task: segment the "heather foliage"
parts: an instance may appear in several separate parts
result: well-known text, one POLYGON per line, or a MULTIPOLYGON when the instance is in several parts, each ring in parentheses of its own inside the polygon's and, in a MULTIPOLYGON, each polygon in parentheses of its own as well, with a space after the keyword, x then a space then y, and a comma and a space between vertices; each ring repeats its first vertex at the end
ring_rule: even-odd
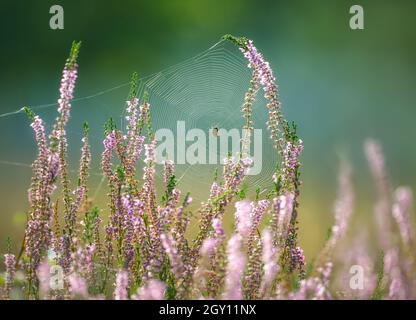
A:
POLYGON ((105 125, 101 168, 108 185, 108 220, 101 216, 103 211, 91 204, 87 187, 91 154, 88 139, 88 124, 84 126, 77 184, 71 183, 68 175, 66 126, 69 120, 78 67, 77 62, 80 44, 74 42, 62 75, 57 117, 48 135, 43 120, 29 109, 25 108, 35 135, 38 153, 33 165, 33 176, 28 193, 29 208, 27 225, 21 251, 17 256, 10 252, 5 255, 5 276, 1 294, 3 298, 54 299, 284 299, 383 298, 400 299, 415 298, 414 232, 411 223, 412 191, 406 187, 400 187, 392 194, 380 147, 375 141, 367 141, 365 149, 377 188, 377 202, 375 208, 383 254, 379 262, 369 255, 364 238, 359 238, 359 245, 351 246, 339 260, 335 248, 341 248, 354 210, 354 197, 351 179, 352 170, 346 162, 342 162, 339 180, 339 192, 334 211, 334 224, 323 250, 314 262, 307 266, 302 248, 298 244, 298 214, 300 187, 300 157, 304 144, 297 134, 295 125, 286 121, 282 115, 276 80, 269 64, 250 40, 227 35, 223 38, 234 42, 247 60, 252 76, 242 107, 242 127, 246 133, 241 142, 241 153, 229 155, 224 161, 223 170, 212 182, 208 199, 198 207, 199 227, 197 234, 191 238, 186 232, 190 223, 192 196, 179 190, 174 163, 168 160, 163 163, 163 188, 156 188, 155 136, 152 129, 151 110, 147 94, 138 98, 137 74, 133 74, 130 93, 126 106, 126 127, 124 131, 116 127, 110 118, 105 125), (253 162, 248 152, 254 127, 252 116, 253 104, 259 92, 263 92, 268 112, 268 129, 279 159, 271 179, 275 188, 262 199, 259 189, 255 199, 247 200, 243 182, 253 162), (349 269, 354 264, 364 269, 363 286, 357 289, 351 285, 350 277, 344 281, 335 281, 350 276, 349 269), (224 216, 230 209, 235 212, 233 233, 227 236, 223 229, 224 216), (338 272, 333 272, 335 262, 339 265, 338 272))

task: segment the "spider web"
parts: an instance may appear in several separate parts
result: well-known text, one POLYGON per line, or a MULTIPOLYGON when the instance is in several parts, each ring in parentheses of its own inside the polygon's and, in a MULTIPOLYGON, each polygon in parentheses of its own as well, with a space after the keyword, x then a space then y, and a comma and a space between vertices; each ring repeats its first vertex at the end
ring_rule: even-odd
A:
MULTIPOLYGON (((244 121, 241 116, 241 106, 251 78, 251 70, 247 68, 247 62, 235 46, 225 41, 220 41, 208 49, 191 58, 153 74, 139 79, 139 97, 148 91, 151 110, 152 125, 155 131, 161 128, 170 129, 177 136, 177 121, 185 121, 186 130, 198 128, 204 131, 208 140, 212 126, 228 130, 235 128, 240 131, 244 121)), ((125 83, 84 97, 77 97, 73 100, 72 115, 68 127, 69 157, 72 181, 75 181, 81 145, 82 123, 88 121, 90 128, 90 143, 93 157, 90 182, 90 197, 104 200, 106 183, 102 177, 100 166, 103 135, 102 125, 110 117, 116 119, 120 127, 124 128, 125 124, 124 104, 130 83, 125 83)), ((31 173, 30 165, 36 153, 33 135, 21 108, 0 115, 0 132, 5 138, 0 141, 0 173, 2 177, 0 184, 1 192, 15 194, 12 200, 21 199, 15 203, 8 204, 5 209, 13 212, 24 211, 27 204, 25 191, 29 185, 31 173), (10 187, 8 182, 9 177, 15 177, 17 186, 10 187), (10 137, 13 127, 16 134, 10 137)), ((271 188, 271 177, 275 168, 276 159, 266 126, 267 110, 260 90, 253 108, 254 129, 262 129, 262 169, 259 174, 250 176, 244 181, 252 193, 257 186, 265 190, 271 188)), ((176 164, 176 174, 179 179, 179 188, 184 192, 189 191, 197 204, 207 198, 215 167, 221 173, 221 164, 193 164, 176 164)), ((56 102, 30 107, 46 121, 48 130, 56 114, 56 102)), ((162 167, 158 166, 157 171, 159 183, 161 181, 162 167)), ((209 153, 207 140, 207 158, 209 153)))

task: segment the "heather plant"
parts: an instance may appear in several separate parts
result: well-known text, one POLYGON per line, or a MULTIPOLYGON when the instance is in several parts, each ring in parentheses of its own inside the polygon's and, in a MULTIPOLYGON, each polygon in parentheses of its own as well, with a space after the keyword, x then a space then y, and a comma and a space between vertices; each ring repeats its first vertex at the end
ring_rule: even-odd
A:
POLYGON ((38 153, 33 165, 33 175, 28 194, 29 207, 27 224, 21 250, 17 256, 9 251, 5 256, 5 276, 1 294, 3 298, 54 299, 333 299, 341 298, 375 299, 410 299, 416 296, 414 245, 414 233, 411 222, 412 192, 408 187, 399 187, 392 193, 380 145, 371 139, 365 143, 365 150, 376 185, 377 199, 374 211, 379 227, 381 259, 369 256, 367 241, 362 237, 354 237, 360 243, 345 247, 346 235, 354 209, 354 195, 351 178, 353 170, 345 160, 341 164, 338 196, 334 210, 334 224, 320 255, 308 265, 298 241, 298 222, 302 141, 298 136, 296 125, 283 118, 276 81, 272 68, 250 40, 227 35, 223 38, 236 44, 248 62, 252 75, 247 92, 242 103, 242 127, 244 134, 239 153, 229 155, 224 161, 222 171, 212 182, 208 199, 200 204, 197 214, 199 218, 198 231, 194 237, 186 233, 191 221, 190 205, 193 200, 190 194, 179 189, 173 160, 165 160, 162 165, 163 187, 156 185, 156 139, 152 128, 151 111, 148 94, 138 96, 138 75, 134 73, 131 80, 131 89, 126 105, 126 129, 117 128, 112 118, 105 123, 101 169, 108 185, 108 219, 101 216, 102 211, 93 205, 87 189, 91 159, 88 124, 84 124, 78 178, 75 184, 70 181, 68 171, 68 148, 66 127, 71 115, 71 103, 77 78, 80 43, 74 42, 63 70, 58 103, 58 115, 48 135, 44 121, 29 108, 25 108, 35 135, 38 153), (264 196, 257 189, 255 199, 248 199, 243 182, 253 162, 248 152, 254 127, 252 110, 259 92, 263 93, 268 114, 267 126, 277 155, 276 169, 272 177, 273 190, 264 196), (359 288, 352 286, 350 268, 353 264, 364 270, 359 288), (234 211, 234 228, 231 235, 226 235, 223 226, 224 216, 234 211), (341 260, 336 249, 346 250, 341 260), (16 279, 17 272, 25 276, 16 279))

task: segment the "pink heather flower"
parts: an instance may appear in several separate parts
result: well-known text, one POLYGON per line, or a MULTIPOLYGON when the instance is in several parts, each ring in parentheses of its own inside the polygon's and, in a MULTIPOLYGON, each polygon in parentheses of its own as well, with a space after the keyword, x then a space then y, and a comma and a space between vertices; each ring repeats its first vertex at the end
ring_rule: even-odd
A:
POLYGON ((227 244, 227 255, 228 261, 226 269, 225 287, 223 295, 223 299, 228 300, 239 300, 243 298, 242 291, 242 279, 246 263, 246 259, 245 255, 241 252, 241 242, 242 242, 240 234, 234 234, 229 240, 227 244))
POLYGON ((128 292, 129 280, 129 276, 128 272, 124 270, 120 270, 117 274, 116 281, 116 285, 114 293, 115 300, 128 300, 128 292))
POLYGON ((163 180, 165 184, 167 184, 169 180, 174 173, 174 162, 171 160, 163 160, 162 165, 163 163, 163 180))
POLYGON ((72 261, 71 241, 68 235, 64 235, 60 237, 60 254, 58 260, 58 264, 63 268, 66 273, 69 273, 71 269, 72 261))
POLYGON ((144 145, 145 149, 145 157, 144 162, 147 164, 151 162, 154 163, 155 161, 155 156, 156 140, 153 140, 151 143, 147 144, 144 145))
POLYGON ((327 286, 329 283, 330 278, 333 268, 333 263, 329 261, 327 262, 326 262, 323 268, 319 268, 318 272, 319 271, 322 275, 322 279, 323 281, 327 286))
POLYGON ((215 218, 212 223, 216 238, 217 237, 222 237, 224 235, 224 231, 222 227, 222 223, 221 219, 217 218, 215 218))
POLYGON ((339 183, 338 198, 335 204, 335 224, 332 229, 333 235, 337 238, 344 237, 353 209, 354 194, 353 193, 351 183, 351 168, 345 163, 343 163, 341 169, 339 179, 339 183))
POLYGON ((321 256, 327 260, 328 260, 333 253, 333 251, 336 246, 341 238, 345 236, 351 216, 353 212, 354 194, 352 189, 351 180, 351 169, 349 165, 344 161, 341 164, 340 174, 338 178, 339 182, 338 193, 334 208, 335 222, 331 230, 332 232, 331 237, 327 243, 325 247, 321 256))
POLYGON ((235 203, 236 211, 235 215, 237 231, 241 236, 243 238, 247 238, 251 230, 252 222, 251 212, 252 210, 252 205, 253 204, 248 201, 244 200, 235 203))
MULTIPOLYGON (((84 134, 86 135, 82 138, 83 146, 81 149, 81 155, 79 167, 79 185, 85 189, 81 191, 79 190, 76 192, 84 192, 83 196, 85 196, 86 191, 87 187, 87 182, 91 160, 91 153, 89 148, 88 139, 87 133, 84 134)), ((84 198, 81 198, 81 203, 83 199, 84 198)))
POLYGON ((134 215, 133 224, 133 238, 136 243, 143 243, 146 236, 146 227, 144 222, 143 217, 145 210, 144 204, 141 200, 135 199, 133 202, 134 215))
POLYGON ((407 298, 406 289, 405 284, 400 266, 399 253, 397 248, 389 250, 384 257, 384 274, 388 277, 389 281, 389 291, 388 295, 389 299, 394 299, 403 300, 407 298))
POLYGON ((298 291, 290 294, 289 298, 295 300, 305 300, 309 299, 314 300, 324 300, 331 299, 327 289, 322 281, 319 277, 313 277, 307 279, 301 280, 299 285, 300 287, 298 291))
POLYGON ((328 289, 329 281, 330 273, 331 275, 333 265, 332 262, 327 262, 324 267, 318 268, 318 272, 321 274, 321 277, 312 277, 307 279, 301 280, 299 290, 295 293, 293 293, 289 296, 293 299, 298 300, 312 299, 313 300, 327 300, 332 299, 331 295, 328 289))
POLYGON ((5 287, 6 295, 9 296, 9 294, 14 284, 15 272, 15 255, 11 254, 6 254, 4 255, 6 271, 5 276, 5 287))
POLYGON ((247 175, 250 168, 253 162, 252 158, 235 159, 234 157, 224 159, 223 175, 224 183, 223 189, 225 190, 236 191, 246 175, 247 175))
POLYGON ((355 236, 350 247, 346 248, 346 244, 344 242, 342 249, 335 251, 336 257, 343 262, 343 267, 332 280, 339 282, 341 292, 345 293, 353 299, 362 299, 366 300, 371 298, 377 286, 377 274, 374 272, 375 268, 374 262, 372 258, 369 254, 367 234, 362 231, 355 236), (362 267, 364 278, 359 280, 361 283, 356 284, 362 284, 362 288, 358 289, 353 289, 351 286, 351 278, 352 274, 349 272, 355 272, 351 269, 354 266, 362 267))
POLYGON ((127 128, 127 133, 126 137, 127 143, 127 158, 128 165, 126 169, 128 174, 134 174, 136 165, 142 151, 143 144, 145 137, 139 135, 139 120, 137 107, 139 102, 137 98, 133 98, 131 101, 127 101, 127 107, 126 112, 127 114, 126 119, 128 123, 127 128))
POLYGON ((49 263, 46 258, 44 261, 39 264, 37 271, 37 275, 39 282, 39 289, 40 297, 46 299, 48 298, 50 290, 50 280, 51 272, 49 263))
POLYGON ((166 234, 161 234, 160 238, 164 249, 169 258, 170 264, 172 271, 176 278, 176 279, 180 279, 184 270, 181 256, 179 254, 176 242, 171 234, 165 235, 166 234))
POLYGON ((179 202, 180 197, 181 193, 179 189, 176 188, 172 190, 171 196, 168 202, 165 207, 162 207, 158 206, 158 210, 159 218, 163 226, 169 226, 173 218, 174 212, 179 202))
POLYGON ((134 204, 131 202, 129 194, 122 197, 123 211, 123 215, 121 219, 121 226, 124 232, 123 244, 123 248, 124 258, 125 267, 129 267, 134 259, 134 245, 133 241, 134 233, 134 227, 136 219, 134 215, 134 204))
POLYGON ((104 173, 109 179, 113 177, 112 165, 111 161, 112 157, 112 153, 113 151, 116 147, 117 142, 116 137, 116 132, 112 130, 106 137, 103 142, 104 146, 104 150, 102 154, 102 161, 101 163, 102 169, 104 173))
POLYGON ((222 227, 222 222, 220 218, 214 218, 212 224, 214 232, 214 233, 213 237, 210 237, 204 240, 201 247, 200 251, 201 255, 203 258, 208 257, 214 255, 218 248, 218 247, 223 239, 224 239, 225 233, 222 227))
POLYGON ((275 245, 279 244, 284 245, 288 234, 290 222, 293 210, 294 202, 294 194, 290 193, 287 193, 273 199, 272 225, 271 228, 273 232, 275 240, 275 245))
POLYGON ((61 82, 60 90, 60 97, 58 100, 58 111, 60 115, 54 128, 51 135, 52 139, 55 138, 59 138, 59 131, 63 129, 69 121, 71 108, 71 100, 73 99, 74 93, 75 84, 77 77, 77 65, 73 64, 70 68, 67 64, 63 71, 61 82))
POLYGON ((255 230, 258 226, 262 218, 270 203, 270 201, 268 200, 261 200, 256 204, 252 203, 251 205, 252 209, 250 213, 251 217, 251 232, 254 232, 255 230))
POLYGON ((272 286, 272 283, 279 269, 277 262, 278 258, 278 254, 277 250, 273 245, 273 236, 270 230, 266 229, 263 233, 262 239, 263 249, 262 255, 263 265, 263 269, 264 275, 262 281, 261 290, 265 295, 268 289, 272 286))
POLYGON ((214 198, 218 197, 220 190, 218 185, 217 182, 214 181, 211 186, 210 193, 210 199, 216 199, 214 198))
POLYGON ((132 297, 132 299, 137 300, 164 300, 165 296, 166 284, 158 280, 151 279, 142 287, 141 287, 137 290, 137 294, 132 297))
POLYGON ((44 165, 47 160, 49 156, 49 151, 47 147, 47 145, 45 131, 44 125, 42 119, 38 116, 36 115, 31 125, 35 133, 35 138, 36 140, 39 153, 38 159, 41 162, 40 165, 44 165))
POLYGON ((54 183, 60 172, 60 168, 59 157, 56 153, 53 153, 49 152, 48 161, 48 166, 49 170, 48 175, 48 180, 47 178, 48 183, 47 190, 47 194, 50 195, 55 191, 57 187, 55 183, 54 183))
POLYGON ((87 284, 84 278, 83 278, 79 275, 75 273, 73 273, 68 276, 68 278, 70 289, 69 289, 71 294, 74 298, 78 298, 87 299, 89 295, 88 293, 88 289, 87 284))
POLYGON ((75 197, 74 201, 72 204, 70 211, 70 216, 68 217, 71 221, 68 223, 71 225, 75 225, 76 220, 78 211, 80 208, 86 196, 86 187, 81 185, 76 189, 73 193, 75 197))
POLYGON ((395 196, 395 202, 393 205, 392 213, 398 225, 403 242, 405 245, 409 246, 412 244, 414 237, 412 226, 411 218, 411 210, 413 199, 412 190, 408 187, 400 187, 396 189, 394 196, 395 196))
POLYGON ((267 106, 269 115, 268 123, 268 127, 271 132, 271 136, 276 145, 276 147, 281 146, 281 140, 279 137, 280 130, 279 125, 282 121, 280 109, 281 104, 278 95, 276 81, 269 63, 265 60, 260 52, 258 52, 252 41, 248 40, 245 48, 240 48, 249 63, 248 67, 253 69, 253 73, 256 77, 256 81, 262 86, 265 93, 265 97, 268 102, 267 106))
POLYGON ((191 196, 188 196, 186 203, 187 207, 188 206, 192 203, 193 199, 191 196))
MULTIPOLYGON (((71 266, 72 272, 75 272, 87 280, 91 278, 93 274, 94 264, 94 259, 95 245, 87 245, 84 247, 79 246, 76 251, 71 254, 71 266)), ((77 240, 74 238, 73 244, 76 245, 77 240)))
POLYGON ((303 149, 303 142, 299 139, 295 145, 289 141, 286 142, 286 145, 283 151, 283 165, 281 177, 282 177, 282 182, 283 186, 288 187, 294 183, 296 177, 295 176, 296 168, 300 166, 299 157, 303 149))
POLYGON ((379 240, 384 250, 387 251, 391 244, 391 221, 390 212, 391 208, 390 199, 390 188, 386 171, 384 158, 380 144, 371 139, 365 140, 364 149, 368 163, 374 179, 377 190, 377 200, 374 211, 379 230, 379 240))
POLYGON ((38 265, 41 259, 41 252, 46 251, 51 239, 51 235, 49 225, 47 221, 41 220, 36 219, 34 220, 29 220, 26 227, 25 234, 25 238, 26 244, 25 249, 26 253, 31 259, 31 272, 35 273, 38 265))
POLYGON ((208 238, 203 241, 200 251, 201 256, 204 258, 204 257, 208 257, 214 254, 217 247, 217 239, 212 238, 208 238))

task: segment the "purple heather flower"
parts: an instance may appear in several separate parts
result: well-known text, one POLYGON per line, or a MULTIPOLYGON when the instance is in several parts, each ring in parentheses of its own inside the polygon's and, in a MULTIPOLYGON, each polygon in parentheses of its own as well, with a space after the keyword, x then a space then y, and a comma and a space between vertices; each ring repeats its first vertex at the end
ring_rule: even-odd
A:
POLYGON ((305 257, 302 248, 298 247, 292 249, 291 260, 290 264, 292 270, 296 269, 302 272, 304 271, 305 263, 305 257))

